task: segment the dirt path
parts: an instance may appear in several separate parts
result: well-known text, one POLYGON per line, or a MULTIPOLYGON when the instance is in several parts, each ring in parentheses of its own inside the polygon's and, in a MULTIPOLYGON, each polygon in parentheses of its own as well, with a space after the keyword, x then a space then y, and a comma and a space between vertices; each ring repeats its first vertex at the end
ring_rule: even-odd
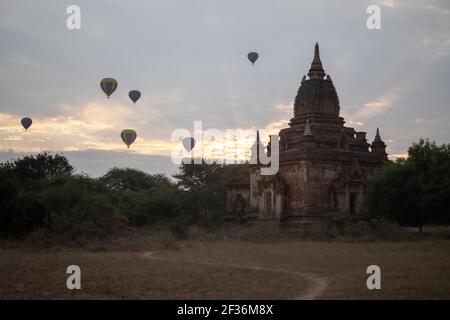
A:
POLYGON ((147 252, 143 254, 145 258, 153 260, 170 262, 177 263, 184 262, 182 263, 187 263, 204 265, 216 267, 224 267, 244 269, 277 273, 282 273, 291 275, 305 279, 309 283, 309 287, 306 293, 302 293, 293 298, 296 300, 313 300, 320 296, 327 286, 327 281, 323 278, 314 274, 310 273, 298 272, 275 268, 265 268, 256 266, 252 266, 236 264, 219 264, 207 262, 203 262, 191 260, 186 260, 182 261, 175 259, 171 259, 159 257, 154 256, 154 252, 147 252))

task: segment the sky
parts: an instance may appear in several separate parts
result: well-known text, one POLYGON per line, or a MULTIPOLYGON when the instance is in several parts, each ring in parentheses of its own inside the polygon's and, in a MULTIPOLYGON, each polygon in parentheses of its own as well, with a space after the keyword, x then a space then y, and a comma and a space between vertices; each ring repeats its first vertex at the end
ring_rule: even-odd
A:
POLYGON ((292 105, 302 77, 308 72, 314 51, 314 44, 318 41, 324 69, 332 78, 340 99, 342 115, 349 126, 366 133, 370 143, 378 126, 391 158, 404 155, 411 144, 423 137, 439 143, 450 143, 450 93, 449 89, 450 53, 450 1, 388 0, 305 1, 295 0, 128 0, 70 0, 1 0, 0 7, 0 161, 42 151, 59 152, 66 155, 77 170, 95 176, 103 175, 112 166, 137 168, 152 173, 158 172, 175 173, 176 167, 170 160, 171 151, 181 143, 170 140, 173 130, 184 128, 192 132, 196 121, 202 121, 203 129, 264 129, 275 134, 286 126, 293 114, 292 105), (377 4, 381 10, 381 30, 369 30, 366 25, 368 5, 377 4), (66 8, 77 4, 81 10, 81 30, 68 30, 66 8), (119 86, 109 100, 100 89, 100 80, 106 77, 116 78, 119 86), (120 131, 133 128, 139 136, 129 150, 120 139, 120 131), (134 106, 128 97, 128 90, 139 89, 143 96, 134 106), (20 125, 21 117, 32 117, 33 124, 27 132, 20 125), (253 67, 247 59, 249 51, 257 51, 260 57, 253 67))

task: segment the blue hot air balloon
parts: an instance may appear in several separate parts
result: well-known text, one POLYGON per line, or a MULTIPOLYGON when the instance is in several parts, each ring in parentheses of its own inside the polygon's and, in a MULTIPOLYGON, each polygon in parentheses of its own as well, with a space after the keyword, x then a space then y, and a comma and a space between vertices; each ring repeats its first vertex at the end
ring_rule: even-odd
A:
POLYGON ((256 52, 249 52, 247 56, 250 61, 252 64, 252 65, 258 60, 259 56, 260 55, 256 52))
POLYGON ((129 96, 130 98, 134 103, 135 104, 140 97, 141 95, 140 91, 136 90, 132 90, 129 92, 129 96))
POLYGON ((190 152, 195 146, 196 142, 194 138, 192 137, 187 137, 182 140, 182 142, 184 147, 187 152, 190 152))
POLYGON ((32 119, 28 117, 25 117, 21 119, 21 123, 22 125, 25 129, 26 131, 32 124, 32 119))

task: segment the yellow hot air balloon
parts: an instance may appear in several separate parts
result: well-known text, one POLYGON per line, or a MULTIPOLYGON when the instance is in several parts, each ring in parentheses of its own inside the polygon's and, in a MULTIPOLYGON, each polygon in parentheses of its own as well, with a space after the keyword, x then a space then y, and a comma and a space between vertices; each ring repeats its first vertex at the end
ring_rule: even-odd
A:
POLYGON ((123 141, 127 146, 128 149, 130 146, 135 140, 137 136, 137 134, 134 130, 130 129, 126 129, 121 132, 121 137, 123 141))
POLYGON ((102 90, 104 91, 108 98, 109 100, 110 95, 115 91, 118 85, 117 81, 115 79, 111 78, 105 78, 101 80, 100 85, 102 90))

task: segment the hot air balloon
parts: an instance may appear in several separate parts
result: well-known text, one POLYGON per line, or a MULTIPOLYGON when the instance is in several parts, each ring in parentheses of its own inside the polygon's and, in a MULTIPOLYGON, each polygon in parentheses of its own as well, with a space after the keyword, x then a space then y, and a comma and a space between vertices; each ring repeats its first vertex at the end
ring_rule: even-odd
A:
POLYGON ((126 129, 121 132, 121 137, 123 141, 127 146, 128 149, 130 146, 135 140, 137 136, 136 132, 134 130, 130 129, 126 129))
POLYGON ((108 98, 109 100, 110 95, 115 91, 118 85, 117 81, 115 79, 111 78, 104 78, 103 80, 102 78, 100 85, 102 90, 104 91, 108 98))
POLYGON ((140 91, 136 90, 132 90, 129 92, 129 96, 130 98, 134 103, 135 104, 140 97, 141 95, 140 91))
POLYGON ((259 54, 255 52, 249 52, 247 56, 250 61, 252 64, 252 65, 258 60, 259 54))
POLYGON ((196 142, 194 138, 192 137, 187 137, 182 140, 182 142, 184 147, 187 152, 190 152, 195 146, 196 142))
POLYGON ((21 119, 21 123, 22 125, 25 129, 26 131, 32 124, 32 119, 28 117, 25 117, 21 119))

